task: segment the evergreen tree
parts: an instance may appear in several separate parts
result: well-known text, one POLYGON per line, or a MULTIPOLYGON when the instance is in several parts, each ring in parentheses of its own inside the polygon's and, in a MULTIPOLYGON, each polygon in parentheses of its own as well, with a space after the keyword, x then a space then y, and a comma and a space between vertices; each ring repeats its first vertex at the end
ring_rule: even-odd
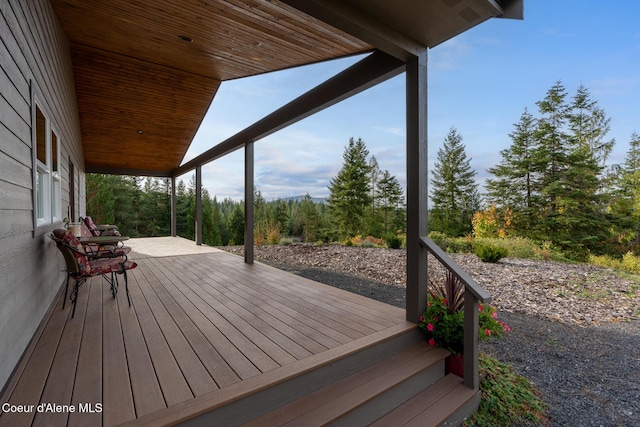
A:
POLYGON ((444 141, 443 147, 438 150, 436 163, 434 164, 431 192, 433 207, 431 213, 431 230, 439 231, 451 236, 461 236, 470 232, 472 227, 471 221, 473 214, 478 208, 479 203, 478 186, 474 180, 476 172, 472 170, 465 151, 465 147, 462 143, 462 137, 453 126, 444 141))
POLYGON ((603 166, 613 146, 614 141, 605 139, 609 128, 609 119, 604 112, 590 96, 588 90, 581 85, 571 103, 567 103, 567 93, 561 82, 557 82, 537 104, 541 117, 536 120, 526 110, 514 132, 510 134, 512 145, 501 152, 502 160, 499 165, 489 170, 496 178, 487 180, 488 199, 499 206, 509 207, 513 214, 513 227, 518 234, 528 236, 540 241, 549 240, 569 251, 577 258, 585 257, 587 250, 599 250, 610 235, 610 215, 606 213, 607 195, 603 190, 603 166))
POLYGON ((371 204, 366 217, 366 221, 367 225, 366 230, 366 235, 381 237, 384 231, 383 228, 383 220, 382 213, 379 208, 378 191, 379 182, 381 178, 381 172, 379 164, 375 156, 373 154, 369 160, 369 164, 370 170, 369 174, 370 190, 370 196, 371 204))
POLYGON ((214 196, 212 203, 212 222, 215 229, 213 234, 212 245, 217 246, 225 245, 227 243, 223 243, 223 237, 226 226, 222 220, 219 207, 218 205, 217 198, 214 196))
POLYGON ((545 233, 549 236, 554 235, 556 231, 555 218, 557 214, 557 197, 562 190, 559 183, 561 176, 565 171, 567 166, 568 142, 568 136, 565 129, 568 118, 569 108, 565 101, 567 96, 565 88, 560 81, 549 89, 544 99, 536 103, 542 116, 538 121, 538 128, 536 134, 537 144, 534 157, 535 158, 534 171, 541 174, 541 191, 546 199, 545 204, 549 209, 544 218, 551 220, 539 224, 545 229, 545 233))
POLYGON ((240 204, 236 204, 229 218, 229 224, 228 226, 231 236, 230 242, 235 245, 244 245, 244 214, 240 204))
POLYGON ((533 156, 536 145, 535 133, 537 126, 536 119, 525 109, 518 122, 515 126, 515 130, 509 134, 512 142, 510 147, 500 152, 502 159, 500 164, 487 170, 497 178, 486 180, 487 198, 490 204, 495 204, 501 208, 509 208, 514 214, 514 222, 519 224, 518 228, 522 230, 528 230, 535 218, 535 214, 540 204, 540 195, 539 174, 534 167, 536 163, 533 156))
POLYGON ((309 194, 307 193, 304 198, 300 203, 300 207, 299 211, 302 237, 305 242, 310 242, 317 241, 319 237, 321 222, 319 213, 316 205, 309 194))
POLYGON ((611 119, 607 116, 604 110, 598 106, 597 101, 591 99, 590 94, 587 88, 582 85, 577 90, 576 94, 573 98, 572 110, 569 116, 569 126, 571 130, 571 136, 573 145, 577 148, 586 147, 592 152, 594 157, 601 166, 605 164, 615 144, 615 139, 606 140, 606 136, 610 130, 610 123, 611 119))
MULTIPOLYGON (((396 177, 391 175, 387 169, 382 174, 378 183, 376 195, 375 196, 378 201, 380 208, 384 215, 384 233, 387 234, 398 230, 396 219, 398 211, 402 211, 401 207, 404 203, 404 193, 396 177)), ((403 229, 404 227, 399 228, 403 229)))
POLYGON ((365 226, 364 221, 366 212, 371 203, 371 197, 370 192, 371 188, 369 175, 371 169, 367 159, 369 153, 364 142, 360 138, 356 141, 351 137, 343 155, 343 165, 338 175, 331 180, 329 188, 330 194, 328 201, 329 211, 336 226, 340 237, 351 237, 362 233, 365 226))
POLYGON ((618 202, 622 207, 622 217, 626 219, 626 225, 630 231, 632 243, 638 248, 640 245, 640 136, 635 131, 631 136, 629 149, 627 152, 624 164, 620 171, 619 178, 618 202))
MULTIPOLYGON (((113 189, 115 176, 102 174, 86 174, 86 204, 87 214, 92 217, 95 223, 102 224, 115 224, 115 199, 113 196, 113 189)), ((72 219, 78 222, 78 217, 72 219)))
POLYGON ((176 186, 176 221, 177 235, 186 238, 193 239, 196 232, 192 229, 192 225, 188 221, 188 213, 190 209, 191 202, 190 197, 185 184, 181 179, 176 186))

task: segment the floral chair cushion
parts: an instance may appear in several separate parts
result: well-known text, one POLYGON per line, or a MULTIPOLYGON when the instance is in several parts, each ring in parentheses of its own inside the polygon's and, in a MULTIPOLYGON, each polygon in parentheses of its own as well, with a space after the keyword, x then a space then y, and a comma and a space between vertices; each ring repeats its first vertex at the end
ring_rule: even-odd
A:
POLYGON ((91 217, 87 216, 86 216, 82 222, 82 223, 86 224, 86 226, 93 236, 99 236, 100 234, 99 230, 97 230, 97 228, 91 217))
POLYGON ((78 264, 78 274, 85 275, 90 273, 90 265, 83 246, 72 231, 63 229, 58 229, 53 231, 53 236, 62 243, 76 250, 70 251, 78 264))
POLYGON ((101 259, 92 261, 91 264, 90 275, 92 276, 110 273, 113 272, 121 273, 125 270, 128 270, 137 267, 137 263, 130 261, 123 262, 122 258, 109 258, 105 259, 101 259))

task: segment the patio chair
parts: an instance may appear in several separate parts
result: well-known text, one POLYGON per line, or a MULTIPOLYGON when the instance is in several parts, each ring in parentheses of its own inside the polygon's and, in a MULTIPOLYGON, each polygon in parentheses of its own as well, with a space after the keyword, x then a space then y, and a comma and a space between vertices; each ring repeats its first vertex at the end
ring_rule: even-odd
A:
MULTIPOLYGON (((131 251, 131 247, 115 244, 106 244, 86 243, 81 240, 81 242, 84 246, 86 253, 91 256, 104 254, 108 252, 117 252, 125 254, 129 254, 131 251)), ((90 230, 84 218, 81 218, 80 225, 81 235, 81 239, 94 237, 117 236, 121 236, 120 232, 113 225, 108 227, 114 227, 115 232, 108 234, 96 234, 90 230)), ((89 223, 94 224, 90 217, 86 217, 89 223)))
POLYGON ((63 306, 65 307, 70 277, 75 280, 70 298, 73 304, 72 319, 75 314, 76 302, 79 288, 89 277, 102 276, 110 285, 113 298, 116 298, 118 287, 118 275, 122 275, 124 280, 128 303, 131 307, 130 293, 128 289, 127 270, 138 267, 135 262, 127 260, 127 255, 121 252, 104 251, 97 254, 87 253, 84 247, 71 231, 64 229, 55 229, 50 236, 55 241, 57 248, 63 253, 67 268, 67 276, 63 306))
POLYGON ((106 236, 113 235, 120 236, 121 234, 116 225, 96 225, 90 216, 85 216, 84 218, 80 218, 82 224, 86 225, 88 229, 93 236, 106 236))

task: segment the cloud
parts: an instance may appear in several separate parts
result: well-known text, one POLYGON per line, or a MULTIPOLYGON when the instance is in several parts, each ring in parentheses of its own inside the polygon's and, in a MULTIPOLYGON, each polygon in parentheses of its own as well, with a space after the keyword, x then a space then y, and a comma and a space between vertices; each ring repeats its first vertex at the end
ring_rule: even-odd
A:
POLYGON ((457 67, 461 59, 467 57, 471 50, 470 45, 464 41, 465 37, 458 36, 443 43, 436 48, 430 51, 428 64, 431 69, 440 70, 449 70, 457 67))
POLYGON ((375 126, 374 129, 375 130, 379 131, 396 136, 405 137, 406 135, 406 128, 402 127, 385 127, 375 126))
POLYGON ((613 94, 617 95, 630 93, 630 92, 635 90, 638 82, 638 78, 634 77, 621 78, 615 77, 606 78, 594 80, 590 89, 593 95, 606 95, 613 94))

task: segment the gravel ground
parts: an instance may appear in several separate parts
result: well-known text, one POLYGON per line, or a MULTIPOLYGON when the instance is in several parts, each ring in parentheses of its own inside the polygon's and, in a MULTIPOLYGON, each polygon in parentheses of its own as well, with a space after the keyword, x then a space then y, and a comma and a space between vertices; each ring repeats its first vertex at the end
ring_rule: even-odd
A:
MULTIPOLYGON (((616 321, 575 323, 571 322, 563 323, 550 319, 548 315, 538 316, 530 312, 520 313, 503 311, 499 315, 512 329, 512 333, 499 340, 486 340, 480 343, 482 351, 514 366, 517 372, 528 378, 540 391, 544 400, 549 406, 549 420, 551 426, 640 426, 640 321, 634 316, 616 321)), ((257 257, 266 263, 302 276, 401 307, 405 305, 405 289, 397 285, 390 285, 359 275, 341 271, 330 271, 325 268, 310 267, 286 258, 284 263, 267 255, 262 260, 258 252, 257 257)))

